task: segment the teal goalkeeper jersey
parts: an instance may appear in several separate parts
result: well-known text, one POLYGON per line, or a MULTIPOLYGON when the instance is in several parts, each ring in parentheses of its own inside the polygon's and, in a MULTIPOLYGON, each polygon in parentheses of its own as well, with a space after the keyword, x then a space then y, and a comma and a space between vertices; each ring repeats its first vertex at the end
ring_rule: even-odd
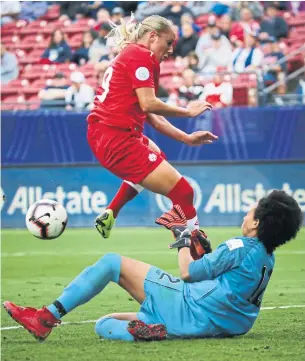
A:
POLYGON ((213 252, 196 261, 192 262, 189 266, 190 281, 185 283, 184 292, 191 311, 198 320, 203 313, 208 316, 212 323, 222 331, 224 335, 230 335, 243 334, 249 331, 258 316, 264 292, 270 279, 273 269, 275 260, 273 254, 268 254, 263 244, 257 238, 240 237, 229 240, 223 243, 213 252))

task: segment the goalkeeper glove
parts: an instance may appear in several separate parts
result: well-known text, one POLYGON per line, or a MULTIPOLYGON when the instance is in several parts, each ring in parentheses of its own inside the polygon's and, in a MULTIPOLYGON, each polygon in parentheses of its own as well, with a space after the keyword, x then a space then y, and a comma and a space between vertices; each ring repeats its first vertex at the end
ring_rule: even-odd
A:
POLYGON ((179 205, 175 205, 170 211, 165 213, 160 217, 155 220, 156 224, 162 225, 173 232, 173 234, 176 240, 175 242, 169 245, 169 248, 178 248, 178 250, 184 247, 190 248, 190 253, 194 260, 204 257, 202 255, 212 252, 211 244, 206 235, 202 230, 196 230, 191 233, 186 227, 187 220, 180 206, 179 205))

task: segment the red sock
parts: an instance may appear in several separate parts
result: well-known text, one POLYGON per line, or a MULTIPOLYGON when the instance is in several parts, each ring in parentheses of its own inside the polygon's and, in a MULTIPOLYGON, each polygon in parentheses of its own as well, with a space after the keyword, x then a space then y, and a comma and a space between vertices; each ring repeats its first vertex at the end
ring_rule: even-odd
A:
POLYGON ((181 208, 183 211, 185 215, 187 220, 193 219, 197 215, 196 210, 193 205, 194 197, 194 193, 193 189, 183 176, 169 193, 167 196, 172 202, 174 206, 175 205, 178 204, 181 208))
POLYGON ((129 184, 125 182, 123 182, 121 186, 109 205, 106 209, 111 209, 113 212, 114 217, 116 218, 119 212, 123 206, 134 198, 139 194, 138 191, 129 184))

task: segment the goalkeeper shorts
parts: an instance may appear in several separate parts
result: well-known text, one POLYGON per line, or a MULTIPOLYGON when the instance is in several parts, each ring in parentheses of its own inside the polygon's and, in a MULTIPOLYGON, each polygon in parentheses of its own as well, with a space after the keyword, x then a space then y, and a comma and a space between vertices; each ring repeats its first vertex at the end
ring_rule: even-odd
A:
POLYGON ((152 265, 147 274, 144 284, 144 288, 146 296, 137 315, 138 319, 148 324, 162 323, 166 326, 169 338, 188 338, 211 337, 218 335, 219 331, 206 315, 204 309, 202 309, 202 314, 199 320, 192 312, 192 298, 187 293, 184 281, 152 265))

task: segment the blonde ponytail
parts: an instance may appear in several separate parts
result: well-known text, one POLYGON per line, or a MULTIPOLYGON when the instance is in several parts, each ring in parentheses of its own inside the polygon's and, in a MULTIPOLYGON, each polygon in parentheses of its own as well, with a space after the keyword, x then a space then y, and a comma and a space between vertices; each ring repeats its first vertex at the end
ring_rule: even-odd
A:
POLYGON ((112 28, 111 32, 107 36, 107 38, 114 38, 114 41, 120 50, 130 43, 135 43, 144 36, 144 34, 150 31, 155 31, 158 33, 162 33, 168 31, 171 27, 171 22, 164 18, 158 15, 153 15, 146 18, 140 23, 134 23, 134 15, 132 12, 130 20, 126 23, 122 17, 121 24, 118 25, 110 21, 110 24, 112 28))

